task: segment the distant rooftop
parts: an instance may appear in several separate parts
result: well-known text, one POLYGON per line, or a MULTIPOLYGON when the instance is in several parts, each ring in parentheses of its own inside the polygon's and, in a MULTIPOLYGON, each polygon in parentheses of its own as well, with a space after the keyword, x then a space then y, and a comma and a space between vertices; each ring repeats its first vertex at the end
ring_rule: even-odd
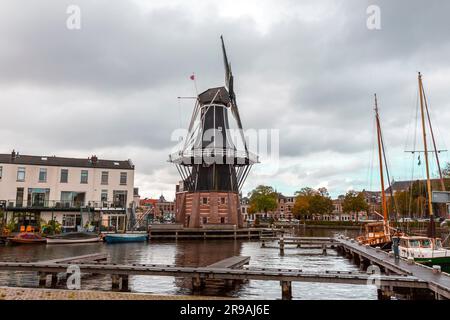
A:
POLYGON ((119 169, 134 170, 134 164, 129 160, 109 160, 99 159, 95 156, 88 158, 81 159, 79 158, 71 158, 51 156, 36 156, 19 154, 13 151, 11 154, 0 154, 0 164, 13 164, 26 165, 49 166, 71 167, 90 168, 119 169))
MULTIPOLYGON (((408 189, 413 183, 418 181, 421 183, 426 183, 426 180, 424 179, 415 179, 417 180, 412 180, 394 181, 391 185, 391 187, 388 187, 385 192, 390 192, 390 188, 392 188, 393 192, 402 191, 404 191, 408 189)), ((440 179, 430 179, 432 184, 439 183, 440 179)), ((447 180, 447 178, 443 179, 446 180, 447 180)))

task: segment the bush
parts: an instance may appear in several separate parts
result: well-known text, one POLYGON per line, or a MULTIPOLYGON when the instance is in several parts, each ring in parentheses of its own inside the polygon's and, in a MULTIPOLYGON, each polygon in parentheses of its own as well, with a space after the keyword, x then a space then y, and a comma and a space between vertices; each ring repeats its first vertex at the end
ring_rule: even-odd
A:
POLYGON ((41 232, 46 235, 49 235, 61 233, 61 224, 57 221, 55 220, 51 220, 46 223, 41 224, 41 232))
POLYGON ((317 225, 336 226, 358 226, 362 225, 362 222, 348 221, 336 221, 318 220, 309 220, 305 221, 305 224, 310 225, 317 225))

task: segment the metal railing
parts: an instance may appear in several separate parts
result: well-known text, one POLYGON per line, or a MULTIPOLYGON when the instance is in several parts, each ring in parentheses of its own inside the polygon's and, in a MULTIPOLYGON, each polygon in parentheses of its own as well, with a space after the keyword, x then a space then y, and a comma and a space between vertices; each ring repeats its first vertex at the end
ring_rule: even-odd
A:
POLYGON ((25 200, 21 201, 13 200, 6 200, 0 201, 1 205, 4 209, 17 209, 21 208, 28 209, 26 208, 41 209, 77 209, 90 208, 94 209, 99 208, 99 209, 112 208, 116 209, 121 208, 127 208, 127 206, 124 202, 118 201, 82 201, 60 200, 30 200, 32 201, 25 200))
POLYGON ((248 159, 252 163, 259 163, 259 157, 255 153, 225 148, 196 148, 190 150, 180 151, 169 155, 169 161, 173 162, 177 162, 181 161, 186 158, 194 158, 201 159, 205 158, 224 157, 232 159, 248 159))

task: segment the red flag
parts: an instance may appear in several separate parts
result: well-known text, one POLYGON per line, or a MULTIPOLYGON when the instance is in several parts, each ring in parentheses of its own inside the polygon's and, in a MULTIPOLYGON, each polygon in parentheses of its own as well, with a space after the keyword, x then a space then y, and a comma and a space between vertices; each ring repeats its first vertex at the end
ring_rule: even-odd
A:
POLYGON ((195 76, 193 73, 190 77, 191 80, 195 80, 195 76))

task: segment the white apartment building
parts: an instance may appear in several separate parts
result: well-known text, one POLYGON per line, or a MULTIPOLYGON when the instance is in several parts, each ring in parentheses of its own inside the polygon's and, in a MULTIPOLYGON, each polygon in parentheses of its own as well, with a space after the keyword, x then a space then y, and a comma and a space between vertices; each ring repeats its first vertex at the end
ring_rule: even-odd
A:
POLYGON ((32 226, 39 227, 41 222, 47 222, 53 219, 61 223, 65 231, 74 231, 88 223, 98 227, 102 225, 107 228, 123 229, 131 212, 134 208, 133 202, 134 188, 134 166, 131 160, 120 161, 99 159, 95 156, 83 159, 51 156, 40 156, 20 155, 14 151, 10 154, 0 154, 0 204, 6 213, 5 218, 9 222, 12 218, 19 226, 32 226))

